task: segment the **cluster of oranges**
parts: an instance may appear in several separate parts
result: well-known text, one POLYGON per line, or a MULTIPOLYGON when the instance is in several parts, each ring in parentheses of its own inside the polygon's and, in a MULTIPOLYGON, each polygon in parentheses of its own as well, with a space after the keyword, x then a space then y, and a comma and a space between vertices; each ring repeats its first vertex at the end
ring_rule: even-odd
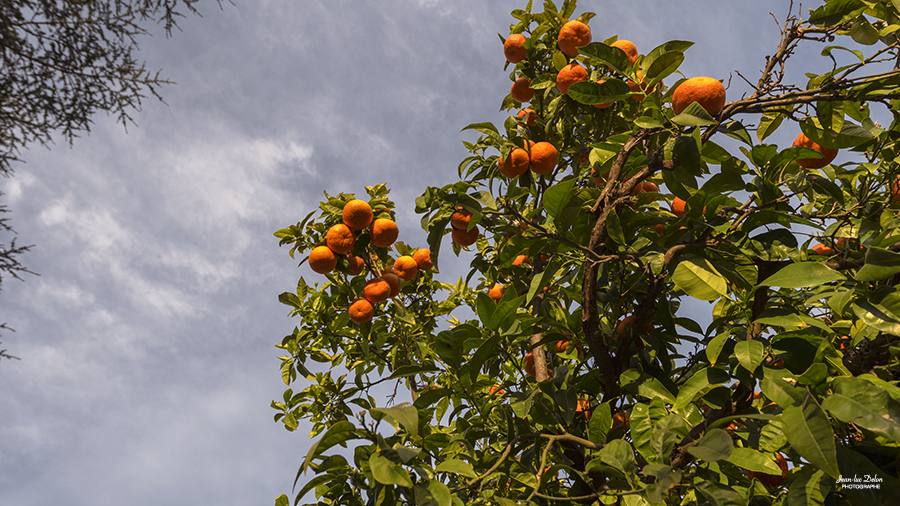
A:
POLYGON ((479 230, 477 225, 470 225, 472 213, 463 209, 458 209, 453 214, 450 221, 452 229, 451 234, 452 240, 457 244, 463 247, 467 247, 472 245, 476 242, 479 235, 479 230))
MULTIPOLYGON (((362 200, 355 199, 346 203, 342 210, 343 222, 332 226, 326 233, 325 245, 315 246, 308 259, 310 267, 315 273, 326 274, 331 272, 336 268, 339 255, 347 255, 350 274, 355 275, 361 274, 365 267, 365 261, 361 257, 350 254, 355 246, 356 234, 368 228, 369 242, 376 247, 389 248, 399 237, 399 229, 394 221, 386 218, 374 219, 374 213, 370 205, 362 200)), ((353 302, 349 309, 350 318, 354 323, 361 324, 371 321, 374 315, 374 305, 384 301, 399 294, 401 290, 401 280, 409 281, 415 278, 419 271, 429 271, 433 266, 429 249, 417 249, 412 256, 404 255, 397 258, 393 265, 383 267, 381 276, 371 279, 365 284, 362 297, 353 302)))
POLYGON ((504 176, 511 179, 522 175, 529 170, 539 175, 549 174, 558 165, 558 151, 554 145, 546 141, 536 142, 529 140, 526 148, 514 147, 504 159, 501 155, 499 169, 504 176))

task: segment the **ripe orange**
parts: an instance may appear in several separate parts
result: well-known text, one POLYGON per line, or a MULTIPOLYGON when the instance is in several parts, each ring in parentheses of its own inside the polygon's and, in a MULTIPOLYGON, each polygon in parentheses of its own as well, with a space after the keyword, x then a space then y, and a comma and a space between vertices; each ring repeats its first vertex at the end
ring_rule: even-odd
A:
POLYGON ((816 254, 821 255, 829 256, 834 252, 832 248, 827 246, 823 244, 817 244, 811 248, 816 254))
POLYGON ((519 122, 527 125, 528 126, 536 126, 536 118, 537 116, 535 111, 529 108, 525 109, 521 110, 517 113, 516 117, 519 122))
MULTIPOLYGON (((557 341, 557 353, 564 353, 568 348, 571 341, 557 341)), ((574 343, 575 348, 579 357, 581 357, 583 353, 583 346, 579 343, 574 343)))
POLYGON ((627 427, 629 422, 629 417, 626 413, 618 412, 613 415, 612 430, 623 424, 627 427))
POLYGON ((380 218, 374 221, 370 235, 370 242, 377 247, 389 247, 395 242, 399 234, 399 230, 395 222, 389 219, 384 218, 380 218))
POLYGON ((608 171, 607 173, 600 174, 596 169, 592 167, 591 170, 591 176, 596 185, 602 187, 606 185, 608 175, 608 171))
POLYGON ((524 263, 531 264, 531 260, 526 255, 522 254, 516 256, 516 257, 512 263, 513 266, 519 265, 524 263))
POLYGON ((900 177, 897 178, 891 186, 891 201, 893 202, 900 201, 900 177))
POLYGON ((639 57, 638 51, 634 43, 627 40, 621 39, 612 43, 610 47, 616 47, 620 49, 625 52, 632 66, 639 57))
POLYGON ((419 269, 423 271, 427 271, 433 268, 433 264, 431 258, 431 254, 429 249, 423 249, 419 249, 414 253, 412 257, 416 262, 419 269))
POLYGON ((455 211, 450 220, 451 224, 454 228, 465 230, 467 229, 471 219, 472 213, 466 210, 462 210, 455 211))
POLYGON ((582 397, 578 401, 578 403, 576 408, 576 412, 583 412, 586 419, 590 419, 591 412, 590 411, 591 405, 590 407, 590 402, 586 399, 582 397))
POLYGON ((364 287, 364 297, 371 303, 376 304, 385 301, 390 297, 391 289, 390 285, 384 278, 375 278, 368 281, 364 287))
POLYGON ((672 97, 672 107, 676 115, 679 114, 685 110, 691 103, 696 102, 700 104, 711 116, 715 116, 721 111, 725 104, 726 100, 726 91, 722 83, 715 79, 708 77, 695 77, 682 82, 676 89, 672 97))
POLYGON ((519 102, 528 102, 534 97, 535 90, 531 88, 530 89, 531 79, 524 77, 519 78, 512 84, 510 93, 513 99, 519 102))
POLYGON ((686 202, 682 199, 676 196, 672 204, 672 210, 671 208, 672 213, 678 217, 683 217, 685 213, 685 208, 686 202))
POLYGON ((361 274, 364 269, 364 261, 361 257, 357 256, 349 256, 348 259, 348 268, 349 272, 353 275, 357 275, 361 274))
POLYGON ((524 45, 526 41, 526 37, 521 34, 511 34, 504 42, 504 54, 509 62, 515 64, 527 58, 527 51, 524 45))
POLYGON ((557 75, 556 81, 557 87, 561 93, 566 94, 569 88, 573 83, 586 80, 588 76, 586 70, 575 62, 562 68, 557 75))
POLYGON ((357 230, 362 230, 369 226, 375 217, 369 203, 356 199, 348 202, 344 207, 342 213, 343 220, 346 225, 352 229, 357 230))
POLYGON ((572 56, 576 56, 579 52, 577 48, 588 45, 592 40, 590 28, 585 24, 579 21, 568 21, 561 29, 558 36, 558 45, 560 50, 567 55, 572 56))
POLYGON ((393 266, 395 273, 401 278, 407 281, 413 280, 418 273, 418 264, 412 256, 405 255, 398 257, 393 266))
POLYGON ((751 471, 746 472, 749 478, 756 478, 764 485, 771 487, 779 486, 784 480, 788 470, 787 464, 786 460, 782 454, 778 453, 774 459, 779 467, 782 471, 782 475, 771 475, 766 473, 751 471))
POLYGON ((822 154, 823 158, 815 159, 810 158, 796 159, 797 163, 802 167, 807 168, 821 168, 831 163, 837 155, 839 150, 834 148, 826 148, 821 146, 809 139, 806 135, 801 132, 793 143, 793 147, 803 147, 812 149, 822 154))
POLYGON ((505 289, 504 285, 500 284, 496 284, 489 290, 488 295, 489 297, 496 302, 499 302, 502 298, 505 289))
POLYGON ((665 227, 666 226, 662 223, 658 223, 654 228, 655 232, 659 235, 662 235, 664 231, 665 227))
POLYGON ((334 253, 341 254, 346 254, 353 250, 355 239, 352 230, 345 224, 341 223, 333 226, 329 229, 326 235, 326 244, 334 253))
POLYGON ((333 271, 337 264, 337 258, 333 251, 328 246, 318 246, 311 251, 309 258, 309 267, 315 272, 321 274, 325 274, 333 271))
POLYGON ((500 388, 498 385, 493 385, 490 390, 490 394, 492 395, 496 394, 501 396, 506 394, 505 390, 500 388))
POLYGON ((467 247, 473 245, 477 241, 479 234, 478 226, 475 226, 469 231, 453 228, 451 235, 453 241, 460 246, 467 247))
POLYGON ((399 294, 401 290, 400 279, 396 274, 388 272, 382 273, 381 279, 387 282, 390 287, 389 297, 391 298, 395 297, 399 294))
MULTIPOLYGON (((595 104, 594 107, 601 109, 605 109, 613 105, 613 102, 609 102, 607 103, 595 104)), ((602 78, 596 82, 600 84, 606 81, 606 78, 602 78)))
MULTIPOLYGON (((617 333, 620 338, 624 338, 627 333, 628 327, 631 324, 635 321, 635 315, 629 315, 620 322, 617 327, 617 333)), ((646 323, 639 328, 637 334, 648 334, 652 332, 654 327, 651 323, 646 323)))
POLYGON ((524 359, 524 368, 526 373, 534 378, 535 374, 534 357, 532 352, 529 352, 524 359))
POLYGON ((348 312, 351 320, 352 321, 357 324, 362 324, 370 322, 374 315, 374 306, 368 301, 364 297, 353 302, 349 308, 348 312))
POLYGON ((530 158, 528 152, 524 149, 516 147, 509 152, 509 154, 505 161, 501 155, 499 169, 501 173, 508 178, 514 178, 519 176, 528 171, 530 164, 530 158))
POLYGON ((636 195, 642 193, 658 193, 659 189, 657 185, 650 181, 643 181, 635 186, 632 193, 636 195))
MULTIPOLYGON (((647 96, 642 92, 644 87, 645 81, 640 71, 638 71, 636 76, 639 82, 635 82, 630 80, 627 83, 629 87, 631 92, 636 94, 631 95, 631 98, 637 101, 643 101, 647 96)), ((650 91, 651 92, 659 87, 661 83, 657 83, 650 91)))
POLYGON ((529 155, 530 157, 530 167, 533 172, 540 175, 545 175, 551 173, 558 163, 558 151, 550 142, 538 142, 531 147, 529 155))

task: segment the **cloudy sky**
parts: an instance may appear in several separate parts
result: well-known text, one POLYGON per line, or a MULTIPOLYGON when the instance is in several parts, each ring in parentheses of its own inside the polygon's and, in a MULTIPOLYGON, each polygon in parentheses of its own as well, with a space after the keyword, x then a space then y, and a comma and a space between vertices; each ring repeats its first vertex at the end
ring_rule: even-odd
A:
MULTIPOLYGON (((0 320, 17 330, 0 335, 4 347, 22 360, 0 362, 0 505, 61 505, 271 504, 279 493, 287 493, 309 443, 304 430, 290 434, 273 421, 269 403, 283 392, 275 344, 296 325, 276 298, 308 273, 279 248, 272 232, 299 220, 316 207, 324 191, 363 194, 363 186, 385 182, 392 188, 403 242, 425 244, 412 201, 427 185, 440 186, 455 179, 457 163, 465 156, 460 128, 476 121, 504 121, 498 107, 510 85, 498 33, 508 34, 511 9, 524 7, 525 1, 349 0, 239 0, 220 9, 210 0, 201 4, 202 17, 188 17, 170 39, 157 29, 141 42, 142 58, 178 84, 163 90, 167 105, 148 98, 127 134, 113 119, 100 114, 91 133, 73 143, 26 151, 13 179, 0 181, 20 243, 37 245, 22 261, 41 276, 4 282, 0 300, 0 320)), ((688 76, 734 77, 730 99, 744 91, 733 70, 755 77, 777 41, 777 27, 769 12, 784 18, 788 1, 601 2, 581 0, 578 11, 599 12, 591 23, 595 41, 617 35, 635 42, 642 53, 671 38, 695 41, 681 70, 688 76)), ((444 259, 444 279, 455 279, 469 262, 444 259)))

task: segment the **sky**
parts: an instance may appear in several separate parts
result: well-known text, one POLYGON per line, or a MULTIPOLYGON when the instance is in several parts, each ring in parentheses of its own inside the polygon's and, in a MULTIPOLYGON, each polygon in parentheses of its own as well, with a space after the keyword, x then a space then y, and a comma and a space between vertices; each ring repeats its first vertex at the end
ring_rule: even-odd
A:
MULTIPOLYGON (((511 9, 524 7, 525 1, 349 0, 238 0, 220 7, 208 0, 168 38, 159 26, 141 41, 141 58, 177 84, 163 89, 165 104, 149 97, 126 132, 111 116, 97 115, 91 132, 73 143, 28 149, 12 178, 0 181, 20 245, 36 245, 21 261, 39 275, 4 281, 0 295, 0 320, 16 330, 0 334, 1 348, 22 359, 0 361, 0 506, 83 505, 273 504, 276 495, 287 493, 310 444, 306 430, 289 433, 274 421, 270 402, 283 394, 276 344, 295 327, 277 294, 295 288, 299 276, 317 279, 305 266, 298 268, 272 233, 302 219, 327 193, 364 193, 362 187, 386 182, 396 203, 401 242, 423 247, 426 241, 412 202, 425 188, 454 182, 458 163, 466 156, 461 127, 486 120, 501 125, 508 113, 497 111, 511 84, 498 34, 508 35, 511 9)), ((769 12, 785 17, 788 1, 601 2, 581 0, 578 11, 599 13, 590 23, 596 41, 615 35, 634 41, 642 53, 670 39, 695 41, 681 69, 686 76, 733 77, 729 100, 746 91, 733 71, 755 78, 777 42, 778 28, 769 12)), ((472 254, 455 259, 449 247, 443 249, 441 279, 451 281, 464 274, 472 254)), ((699 302, 688 307, 702 320, 711 306, 699 302)), ((783 133, 777 140, 785 146, 796 134, 783 133)))

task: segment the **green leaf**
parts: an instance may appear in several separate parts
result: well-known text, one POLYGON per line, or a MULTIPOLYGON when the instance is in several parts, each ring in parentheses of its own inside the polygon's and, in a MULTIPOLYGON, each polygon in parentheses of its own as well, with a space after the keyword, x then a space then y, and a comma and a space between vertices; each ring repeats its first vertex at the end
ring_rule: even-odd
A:
POLYGON ((585 81, 580 81, 572 84, 568 90, 567 94, 575 101, 586 105, 591 105, 604 104, 629 99, 631 90, 627 83, 620 80, 608 78, 604 82, 600 83, 585 81))
POLYGON ((865 258, 865 264, 857 273, 855 277, 858 281, 865 282, 873 282, 888 278, 900 272, 900 254, 881 248, 871 247, 867 252, 865 258))
POLYGON ((696 399, 718 385, 727 383, 730 379, 729 375, 725 371, 715 368, 704 368, 693 375, 683 386, 679 392, 675 402, 672 407, 672 411, 680 412, 696 399))
POLYGON ((705 350, 706 355, 711 365, 715 365, 721 352, 730 336, 728 333, 723 333, 710 340, 705 350))
POLYGON ((782 471, 773 458, 754 449, 742 447, 743 448, 734 448, 729 457, 725 460, 743 469, 774 475, 781 475, 782 471))
POLYGON ((593 442, 598 443, 605 442, 609 431, 612 425, 612 415, 609 402, 598 405, 592 412, 588 425, 588 439, 593 442))
POLYGON ((458 459, 449 459, 438 464, 435 468, 435 472, 441 472, 457 474, 469 478, 475 478, 478 476, 474 471, 472 464, 458 459))
POLYGON ((428 480, 427 487, 417 483, 414 488, 414 494, 416 501, 416 506, 451 506, 452 502, 449 488, 442 483, 436 480, 428 480))
POLYGON ((657 456, 652 450, 651 438, 653 434, 653 423, 650 417, 650 405, 643 403, 638 403, 633 406, 630 417, 631 436, 635 449, 649 462, 658 462, 657 456))
POLYGON ((762 342, 755 340, 740 340, 735 344, 734 351, 736 357, 741 365, 750 372, 754 372, 761 363, 764 357, 765 347, 762 342))
POLYGON ((834 434, 832 427, 825 413, 812 396, 807 393, 803 401, 798 406, 790 406, 784 409, 782 418, 785 435, 794 450, 798 452, 801 456, 836 480, 840 473, 837 465, 834 434))
POLYGON ((788 494, 788 503, 793 504, 809 506, 823 506, 825 503, 825 498, 829 493, 832 487, 832 480, 822 471, 806 466, 793 475, 788 494))
POLYGON ((389 408, 377 408, 369 409, 370 413, 379 413, 387 417, 389 422, 396 428, 400 426, 404 427, 410 435, 415 438, 418 434, 418 411, 411 403, 403 403, 389 408))
POLYGON ((625 52, 618 48, 609 46, 599 42, 593 42, 585 46, 580 48, 579 52, 584 55, 599 59, 618 72, 625 75, 630 75, 632 68, 631 64, 625 52))
POLYGON ((720 460, 727 459, 735 449, 732 442, 731 436, 724 430, 717 428, 709 430, 693 447, 688 447, 687 451, 696 458, 710 462, 716 462, 720 460))
POLYGON ((275 506, 289 506, 290 503, 288 497, 284 494, 282 494, 277 497, 275 502, 275 506))
POLYGON ((742 496, 735 490, 721 483, 712 481, 701 481, 696 487, 698 491, 702 494, 711 505, 716 506, 746 506, 746 502, 742 496))
POLYGON ((844 280, 845 276, 821 263, 815 262, 798 262, 789 264, 771 276, 761 281, 759 286, 765 286, 789 288, 800 288, 820 285, 835 281, 844 280))
POLYGON ((572 189, 577 181, 574 177, 554 185, 544 192, 544 206, 547 211, 552 217, 557 218, 565 208, 572 196, 572 189))
POLYGON ((475 123, 465 126, 461 131, 471 130, 475 130, 490 136, 500 138, 500 135, 497 129, 492 123, 488 122, 483 122, 479 123, 475 123))
POLYGON ((715 124, 716 120, 697 102, 693 102, 683 111, 672 119, 672 123, 682 126, 702 126, 715 124))
POLYGON ((652 86, 677 70, 685 58, 683 52, 677 51, 669 51, 661 54, 654 59, 650 65, 648 70, 645 75, 646 82, 646 86, 652 86))
POLYGON ((781 124, 785 116, 785 115, 778 113, 764 113, 761 118, 757 130, 757 137, 760 142, 774 133, 781 124))
POLYGON ((379 452, 374 452, 369 459, 369 463, 370 469, 375 480, 380 483, 386 485, 397 485, 407 487, 412 487, 413 483, 407 471, 398 464, 388 459, 379 452))
POLYGON ((763 379, 760 385, 762 391, 767 398, 771 399, 783 408, 797 404, 805 398, 805 391, 801 388, 796 386, 797 382, 796 378, 788 371, 784 369, 763 368, 763 379))
POLYGON ((682 290, 690 296, 702 300, 716 300, 721 296, 727 294, 727 281, 706 258, 694 256, 687 256, 679 262, 672 275, 676 287, 682 290))
POLYGON ((331 426, 322 437, 317 442, 313 444, 308 453, 298 472, 298 477, 308 466, 312 459, 333 446, 351 439, 357 439, 354 425, 350 421, 342 420, 331 426))
POLYGON ((861 15, 851 24, 850 33, 852 39, 857 42, 864 45, 875 45, 879 40, 879 31, 861 15))
POLYGON ((480 372, 485 361, 489 359, 497 356, 496 350, 501 339, 501 335, 495 334, 489 339, 485 340, 467 363, 469 370, 470 378, 475 381, 480 372))
POLYGON ((622 245, 626 244, 626 240, 619 219, 618 215, 614 209, 610 209, 607 221, 607 231, 610 238, 615 242, 622 245))
POLYGON ((827 397, 823 403, 822 407, 842 422, 855 424, 896 442, 900 442, 900 403, 891 398, 887 391, 881 390, 871 383, 859 378, 849 377, 837 377, 832 382, 833 395, 827 397))

